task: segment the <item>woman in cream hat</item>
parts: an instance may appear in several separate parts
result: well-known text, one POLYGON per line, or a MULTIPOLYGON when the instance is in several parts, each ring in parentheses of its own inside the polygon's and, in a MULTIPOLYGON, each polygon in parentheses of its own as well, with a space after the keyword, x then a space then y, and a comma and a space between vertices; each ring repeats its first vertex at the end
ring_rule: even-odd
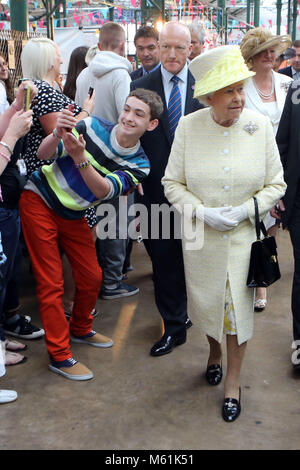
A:
POLYGON ((263 217, 285 192, 282 168, 270 121, 264 116, 254 111, 245 109, 244 81, 255 74, 246 66, 238 46, 222 46, 200 55, 191 62, 189 67, 195 78, 194 96, 209 107, 180 118, 163 182, 167 199, 185 214, 192 214, 193 228, 204 229, 204 242, 202 248, 191 247, 190 238, 183 233, 183 243, 189 314, 207 336, 210 348, 206 372, 206 379, 210 385, 218 385, 222 378, 222 335, 226 333, 227 347, 227 371, 225 381, 225 392, 222 414, 225 421, 234 421, 240 413, 240 373, 247 342, 251 338, 253 330, 253 311, 254 291, 246 287, 251 245, 255 239, 253 195, 257 198, 260 213, 263 217))
MULTIPOLYGON (((273 35, 271 31, 264 28, 259 27, 248 31, 245 35, 240 46, 242 54, 250 70, 255 71, 255 76, 249 79, 245 85, 245 92, 246 98, 245 107, 255 110, 269 117, 271 121, 275 136, 276 134, 283 109, 288 89, 292 79, 285 75, 277 73, 273 69, 275 63, 275 59, 291 45, 291 41, 290 37, 286 35, 280 36, 273 35)), ((256 299, 254 305, 255 311, 262 311, 266 307, 267 301, 265 288, 258 288, 256 292, 256 299)), ((275 226, 276 220, 268 214, 265 221, 267 229, 275 226)), ((273 231, 274 236, 276 231, 273 231)))
POLYGON ((256 110, 261 113, 270 117, 274 132, 276 134, 289 85, 292 80, 291 78, 273 71, 275 59, 291 45, 291 41, 289 36, 275 36, 268 30, 259 27, 248 31, 245 35, 240 46, 242 54, 250 70, 256 73, 245 85, 246 102, 244 107, 256 110))

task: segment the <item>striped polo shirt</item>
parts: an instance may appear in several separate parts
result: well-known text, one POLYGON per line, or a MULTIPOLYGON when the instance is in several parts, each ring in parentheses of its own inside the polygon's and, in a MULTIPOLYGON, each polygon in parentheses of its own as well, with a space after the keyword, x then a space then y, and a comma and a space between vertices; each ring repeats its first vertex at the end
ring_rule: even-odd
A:
POLYGON ((109 181, 110 189, 105 199, 100 200, 93 194, 84 181, 81 175, 81 171, 77 169, 72 159, 66 152, 61 140, 58 146, 56 159, 51 165, 43 165, 39 170, 33 172, 25 188, 39 194, 46 203, 50 207, 63 218, 72 219, 78 219, 84 216, 84 212, 88 207, 97 205, 104 200, 108 201, 126 194, 149 174, 150 168, 149 162, 139 142, 131 149, 121 147, 116 140, 117 125, 93 116, 80 121, 72 131, 77 138, 82 134, 86 144, 85 152, 95 170, 109 181))

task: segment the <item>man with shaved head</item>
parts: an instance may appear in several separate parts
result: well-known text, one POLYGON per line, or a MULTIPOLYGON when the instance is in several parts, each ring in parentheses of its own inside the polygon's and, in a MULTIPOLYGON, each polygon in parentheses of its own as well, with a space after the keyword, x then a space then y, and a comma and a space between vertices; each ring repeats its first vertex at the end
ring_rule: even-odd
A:
POLYGON ((148 239, 144 238, 144 243, 152 262, 156 305, 163 320, 164 326, 164 333, 160 340, 153 346, 150 352, 151 356, 160 356, 171 352, 175 346, 182 344, 186 341, 186 330, 191 324, 187 314, 187 303, 181 240, 176 238, 172 230, 169 238, 164 237, 160 226, 157 237, 151 239, 151 230, 157 233, 157 226, 153 227, 155 221, 150 219, 151 209, 155 205, 169 204, 165 197, 161 182, 168 160, 175 132, 180 116, 188 114, 203 107, 193 96, 194 79, 186 66, 192 48, 190 30, 183 24, 171 21, 165 24, 159 36, 159 42, 161 66, 149 74, 131 83, 131 89, 142 88, 149 89, 157 92, 163 100, 164 110, 157 128, 150 135, 147 131, 141 139, 142 146, 151 163, 151 169, 150 174, 143 183, 143 190, 144 194, 139 201, 147 207, 149 216, 148 239))

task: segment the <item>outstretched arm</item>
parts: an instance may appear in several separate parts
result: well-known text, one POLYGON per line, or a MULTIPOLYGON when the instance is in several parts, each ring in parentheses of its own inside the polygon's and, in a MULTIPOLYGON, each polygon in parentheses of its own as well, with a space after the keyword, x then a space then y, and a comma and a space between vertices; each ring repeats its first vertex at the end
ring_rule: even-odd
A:
POLYGON ((56 130, 45 138, 40 145, 37 153, 37 157, 43 160, 47 160, 55 157, 56 153, 57 146, 67 130, 71 130, 77 124, 77 120, 72 111, 68 108, 62 110, 58 115, 56 123, 56 130))
POLYGON ((65 131, 62 139, 64 144, 65 149, 70 157, 73 159, 75 165, 80 172, 82 177, 86 184, 97 199, 102 199, 106 197, 110 191, 111 188, 109 182, 94 169, 90 162, 85 153, 85 142, 81 134, 78 139, 70 132, 65 131))
POLYGON ((23 136, 29 132, 32 121, 32 110, 25 112, 22 110, 15 113, 11 119, 7 128, 4 134, 1 139, 0 150, 0 175, 4 171, 9 161, 15 145, 18 140, 23 136))
POLYGON ((4 113, 0 115, 0 138, 1 140, 8 127, 12 118, 16 113, 24 110, 24 101, 28 86, 30 87, 30 103, 34 97, 38 92, 38 90, 34 83, 30 81, 25 81, 21 83, 18 89, 15 101, 12 104, 4 113))

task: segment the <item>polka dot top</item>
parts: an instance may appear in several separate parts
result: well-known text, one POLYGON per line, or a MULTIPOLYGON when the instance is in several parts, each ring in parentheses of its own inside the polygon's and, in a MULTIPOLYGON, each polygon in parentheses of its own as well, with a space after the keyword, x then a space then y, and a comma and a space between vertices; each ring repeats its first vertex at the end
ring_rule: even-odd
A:
POLYGON ((51 85, 44 81, 34 81, 34 82, 38 89, 38 93, 35 98, 32 106, 33 114, 33 123, 29 132, 26 137, 26 142, 23 154, 22 155, 27 167, 27 174, 29 177, 32 173, 43 165, 52 163, 54 160, 41 160, 37 158, 37 151, 42 141, 46 136, 41 124, 39 118, 44 115, 55 112, 59 112, 70 104, 74 104, 74 114, 76 115, 80 113, 81 109, 76 103, 69 98, 53 88, 51 85))

